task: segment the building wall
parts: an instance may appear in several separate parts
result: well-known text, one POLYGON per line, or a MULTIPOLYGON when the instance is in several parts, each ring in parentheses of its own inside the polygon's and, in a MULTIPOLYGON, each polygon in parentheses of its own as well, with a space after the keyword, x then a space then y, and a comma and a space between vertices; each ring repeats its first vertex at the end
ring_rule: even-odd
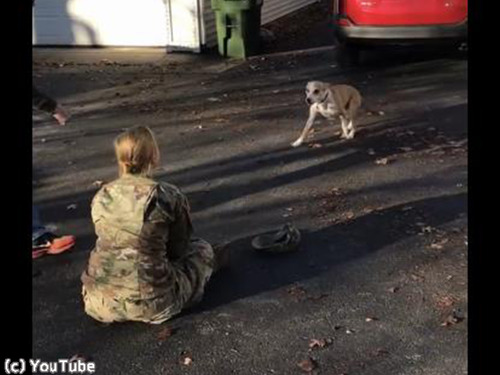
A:
POLYGON ((33 12, 33 24, 32 41, 34 45, 72 45, 129 46, 165 46, 167 42, 167 28, 165 0, 36 0, 33 12))
MULTIPOLYGON (((202 44, 211 47, 217 46, 217 39, 214 13, 211 8, 211 0, 37 0, 33 13, 33 28, 32 39, 33 45, 126 46, 176 46, 197 52, 202 44), (199 7, 199 19, 195 19, 199 7)), ((262 24, 264 25, 314 2, 318 0, 264 0, 262 12, 262 24)))

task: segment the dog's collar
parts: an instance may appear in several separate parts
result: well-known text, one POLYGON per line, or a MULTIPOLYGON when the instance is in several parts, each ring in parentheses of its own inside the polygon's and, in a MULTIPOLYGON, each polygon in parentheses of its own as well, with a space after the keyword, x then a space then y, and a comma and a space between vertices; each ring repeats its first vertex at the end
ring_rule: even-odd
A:
POLYGON ((318 103, 320 104, 324 103, 327 99, 329 95, 329 91, 328 90, 323 100, 318 103))

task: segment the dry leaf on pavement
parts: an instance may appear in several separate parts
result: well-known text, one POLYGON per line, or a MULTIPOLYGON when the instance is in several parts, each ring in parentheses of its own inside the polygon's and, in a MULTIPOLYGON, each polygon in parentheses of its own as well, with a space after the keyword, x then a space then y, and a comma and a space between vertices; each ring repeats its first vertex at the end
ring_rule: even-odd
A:
POLYGON ((387 158, 380 158, 375 161, 375 164, 380 165, 387 165, 389 163, 389 159, 387 158))
POLYGON ((308 344, 310 349, 318 348, 322 348, 330 344, 331 342, 331 340, 326 339, 310 339, 309 344, 308 344))
POLYGON ((308 146, 310 148, 319 148, 324 147, 319 143, 313 143, 308 146))
POLYGON ((442 326, 446 327, 457 324, 463 321, 464 319, 463 317, 457 316, 455 312, 451 314, 450 314, 441 325, 442 326))
POLYGON ((161 330, 159 332, 157 336, 158 340, 161 341, 165 341, 168 337, 172 336, 173 332, 173 331, 172 327, 168 326, 166 327, 165 327, 161 330))
POLYGON ((444 244, 446 244, 449 240, 445 238, 438 242, 433 243, 429 246, 433 249, 441 250, 442 249, 444 244))
POLYGON ((350 211, 346 213, 345 216, 346 219, 349 220, 353 219, 355 215, 354 212, 350 211))
POLYGON ((294 285, 287 289, 288 294, 295 298, 297 300, 306 296, 306 291, 302 286, 296 285, 294 285))
POLYGON ((436 303, 439 308, 444 309, 452 306, 456 301, 456 300, 454 297, 450 296, 442 296, 437 298, 436 303))
POLYGON ((297 364, 304 372, 312 372, 317 366, 317 364, 313 359, 309 358, 301 361, 297 364))
POLYGON ((191 357, 189 355, 185 355, 181 357, 181 364, 186 366, 190 366, 191 365, 193 361, 191 357))

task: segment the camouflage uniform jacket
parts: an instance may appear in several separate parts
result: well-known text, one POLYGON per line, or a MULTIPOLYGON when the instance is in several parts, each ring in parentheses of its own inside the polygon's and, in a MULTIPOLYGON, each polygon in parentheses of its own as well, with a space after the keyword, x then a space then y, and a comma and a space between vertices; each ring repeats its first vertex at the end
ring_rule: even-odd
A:
MULTIPOLYGON (((159 183, 148 178, 130 175, 126 175, 104 186, 93 199, 91 211, 97 237, 96 245, 91 253, 87 269, 82 275, 84 293, 95 293, 96 298, 107 299, 117 302, 124 301, 123 306, 133 304, 135 310, 139 309, 140 320, 148 321, 148 317, 156 315, 161 311, 186 302, 187 297, 179 294, 188 294, 182 284, 186 278, 182 263, 176 265, 177 260, 181 260, 189 252, 192 229, 187 198, 174 186, 164 183, 159 183)), ((108 318, 115 320, 127 320, 127 311, 117 311, 122 319, 108 318)))

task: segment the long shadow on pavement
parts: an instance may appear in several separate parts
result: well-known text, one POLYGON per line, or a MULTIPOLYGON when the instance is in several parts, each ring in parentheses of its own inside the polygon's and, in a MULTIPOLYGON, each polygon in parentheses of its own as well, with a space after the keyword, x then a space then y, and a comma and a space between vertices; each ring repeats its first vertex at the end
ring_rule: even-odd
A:
POLYGON ((304 233, 302 241, 301 250, 295 253, 276 255, 263 255, 255 252, 251 247, 251 238, 243 238, 230 244, 233 257, 230 270, 215 276, 209 285, 203 302, 195 311, 210 309, 234 300, 254 295, 317 276, 326 272, 332 272, 344 263, 369 255, 387 246, 402 240, 409 236, 407 232, 413 228, 409 223, 417 221, 409 215, 414 215, 420 219, 422 214, 426 216, 428 226, 437 227, 453 220, 467 212, 467 193, 430 198, 391 207, 385 210, 365 215, 347 223, 334 225, 314 232, 304 233), (409 204, 413 207, 412 213, 405 216, 403 208, 409 204))

